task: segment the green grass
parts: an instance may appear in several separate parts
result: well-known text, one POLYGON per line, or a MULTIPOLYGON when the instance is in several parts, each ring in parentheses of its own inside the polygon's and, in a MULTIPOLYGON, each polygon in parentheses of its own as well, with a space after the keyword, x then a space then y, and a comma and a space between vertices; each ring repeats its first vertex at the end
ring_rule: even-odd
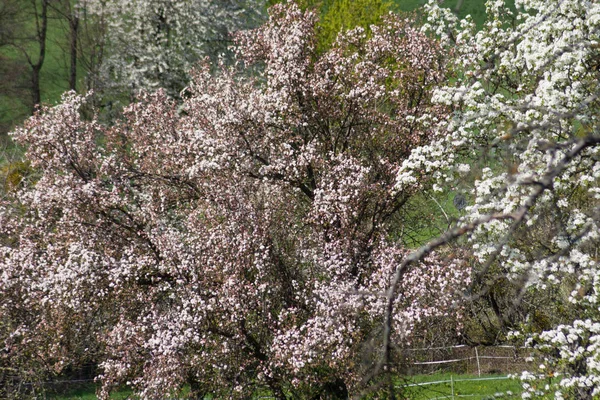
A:
POLYGON ((477 399, 490 399, 502 394, 502 398, 519 398, 522 391, 521 385, 519 381, 512 379, 499 379, 507 375, 487 375, 480 377, 476 375, 460 375, 444 373, 430 375, 420 375, 412 377, 399 383, 407 385, 403 396, 415 400, 419 400, 439 398, 452 398, 452 387, 454 390, 454 398, 461 398, 461 397, 477 399), (428 384, 428 383, 438 381, 447 381, 442 383, 428 384), (470 380, 472 379, 482 379, 480 380, 470 380))
MULTIPOLYGON (((405 387, 403 397, 415 400, 420 400, 440 398, 452 398, 452 386, 455 398, 461 398, 490 399, 501 394, 503 399, 514 398, 520 398, 521 386, 519 381, 512 379, 488 379, 492 378, 501 378, 507 375, 487 375, 480 377, 476 375, 440 373, 429 375, 419 375, 398 380, 398 387, 405 387), (449 381, 444 383, 426 384, 437 381, 449 381), (479 380, 470 380, 483 378, 479 380), (415 384, 423 384, 418 386, 415 384)), ((61 395, 52 396, 48 398, 55 400, 96 400, 95 385, 86 385, 61 395)), ((128 390, 121 390, 110 397, 116 400, 124 400, 132 397, 132 392, 128 390)))
MULTIPOLYGON (((481 27, 485 21, 486 17, 485 8, 485 0, 463 0, 458 13, 459 18, 463 18, 470 15, 477 24, 478 27, 481 27)), ((393 0, 401 11, 412 11, 426 4, 428 0, 393 0)), ((458 0, 445 0, 441 6, 455 10, 457 5, 458 0)))
MULTIPOLYGON (((457 210, 454 204, 454 199, 459 193, 463 195, 467 194, 465 190, 458 191, 446 189, 441 193, 436 193, 431 191, 416 193, 403 208, 403 212, 394 217, 393 223, 396 234, 389 238, 395 240, 401 240, 403 244, 410 248, 417 248, 444 233, 451 227, 455 226, 458 218, 462 216, 465 212, 457 210)), ((467 195, 466 201, 470 204, 470 200, 467 195)))

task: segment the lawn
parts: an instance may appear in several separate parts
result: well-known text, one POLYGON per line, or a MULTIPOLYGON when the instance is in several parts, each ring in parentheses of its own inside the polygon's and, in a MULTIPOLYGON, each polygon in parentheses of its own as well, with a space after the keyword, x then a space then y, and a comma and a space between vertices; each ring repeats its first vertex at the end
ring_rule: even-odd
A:
MULTIPOLYGON (((512 379, 507 379, 505 375, 485 375, 485 376, 439 373, 428 375, 419 375, 400 380, 398 380, 398 387, 405 387, 403 394, 407 399, 420 400, 442 398, 452 398, 452 388, 454 391, 454 398, 467 397, 477 399, 508 398, 520 398, 521 388, 519 381, 512 379)), ((56 400, 95 400, 95 385, 86 385, 61 395, 52 396, 48 398, 56 400)), ((123 400, 132 397, 131 391, 124 390, 114 394, 112 398, 116 400, 123 400)))
MULTIPOLYGON (((478 27, 482 27, 482 26, 486 19, 485 4, 485 0, 447 0, 442 3, 442 6, 450 9, 455 10, 459 1, 460 1, 460 7, 458 11, 458 17, 463 18, 470 14, 478 27)), ((404 11, 412 11, 422 6, 428 2, 428 0, 394 0, 394 2, 398 8, 404 11)), ((508 0, 507 2, 510 7, 514 7, 514 0, 508 0)))

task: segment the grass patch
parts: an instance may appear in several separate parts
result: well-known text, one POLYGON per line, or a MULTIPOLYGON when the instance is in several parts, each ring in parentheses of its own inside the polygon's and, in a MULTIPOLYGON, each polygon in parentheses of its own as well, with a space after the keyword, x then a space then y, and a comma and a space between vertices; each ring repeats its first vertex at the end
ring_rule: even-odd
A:
POLYGON ((471 202, 471 200, 465 191, 445 190, 439 194, 432 191, 424 191, 416 194, 403 206, 403 211, 394 217, 392 223, 392 231, 394 233, 390 239, 395 241, 400 240, 407 248, 417 248, 423 245, 442 234, 452 227, 456 225, 457 220, 464 214, 464 211, 459 210, 455 204, 455 197, 460 196, 464 197, 464 204, 462 208, 471 202))
POLYGON ((461 375, 444 373, 429 375, 420 375, 408 378, 399 382, 399 386, 405 386, 404 397, 416 400, 442 398, 461 398, 459 397, 478 399, 507 398, 519 398, 522 390, 520 381, 513 379, 505 379, 506 375, 485 375, 480 377, 476 375, 461 375))
MULTIPOLYGON (((457 16, 462 19, 469 15, 472 17, 478 28, 481 28, 485 22, 487 17, 485 5, 486 1, 484 0, 446 0, 442 3, 442 7, 448 8, 455 11, 460 1, 460 6, 457 13, 457 16)), ((397 8, 403 11, 413 11, 426 4, 429 0, 393 0, 397 8)), ((514 0, 506 0, 506 3, 511 10, 515 9, 514 4, 514 0)))

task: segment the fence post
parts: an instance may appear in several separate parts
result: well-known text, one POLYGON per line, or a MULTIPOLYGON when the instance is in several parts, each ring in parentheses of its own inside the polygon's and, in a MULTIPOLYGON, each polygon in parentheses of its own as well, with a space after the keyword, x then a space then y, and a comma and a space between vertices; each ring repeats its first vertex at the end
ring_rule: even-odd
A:
POLYGON ((454 400, 455 396, 454 398, 454 386, 453 375, 451 375, 451 396, 453 400, 454 400))
POLYGON ((478 376, 481 377, 481 373, 480 364, 478 353, 478 349, 476 346, 475 349, 476 359, 478 371, 478 376))

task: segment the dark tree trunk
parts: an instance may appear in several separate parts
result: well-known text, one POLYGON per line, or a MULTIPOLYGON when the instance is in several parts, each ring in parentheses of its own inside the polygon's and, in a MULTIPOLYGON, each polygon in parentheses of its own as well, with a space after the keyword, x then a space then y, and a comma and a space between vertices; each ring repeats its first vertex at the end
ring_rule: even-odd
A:
POLYGON ((37 65, 33 65, 32 68, 31 85, 32 83, 32 106, 31 113, 33 114, 37 108, 37 107, 41 102, 40 76, 40 69, 37 65))
POLYGON ((77 91, 77 68, 78 46, 78 38, 79 20, 78 16, 73 13, 69 21, 70 33, 70 65, 69 86, 70 90, 77 91))
POLYGON ((41 102, 40 72, 44 63, 46 51, 46 41, 48 18, 48 8, 49 0, 41 0, 41 10, 39 15, 37 9, 37 1, 33 0, 33 4, 36 18, 37 38, 39 48, 39 52, 37 60, 34 64, 32 60, 29 61, 32 69, 31 84, 32 82, 32 114, 41 102))
POLYGON ((345 400, 349 399, 349 393, 346 385, 344 381, 340 378, 336 378, 336 379, 325 383, 320 390, 311 400, 345 400))

